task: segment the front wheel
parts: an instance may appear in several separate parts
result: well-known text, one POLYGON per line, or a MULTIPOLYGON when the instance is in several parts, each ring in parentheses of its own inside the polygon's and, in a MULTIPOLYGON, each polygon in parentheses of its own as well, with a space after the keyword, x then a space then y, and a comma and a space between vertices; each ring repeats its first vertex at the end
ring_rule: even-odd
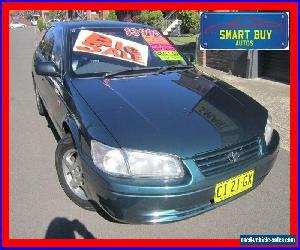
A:
POLYGON ((82 170, 80 157, 73 141, 71 134, 66 134, 58 143, 55 155, 55 159, 56 169, 58 176, 59 182, 65 193, 74 203, 83 208, 89 210, 94 211, 95 209, 90 202, 89 202, 83 187, 84 181, 82 170))

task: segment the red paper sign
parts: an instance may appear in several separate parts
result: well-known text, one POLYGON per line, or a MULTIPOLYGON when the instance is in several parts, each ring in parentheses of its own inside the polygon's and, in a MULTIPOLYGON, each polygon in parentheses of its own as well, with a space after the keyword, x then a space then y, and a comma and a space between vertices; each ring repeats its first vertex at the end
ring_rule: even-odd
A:
POLYGON ((144 45, 128 40, 118 37, 97 32, 85 30, 81 30, 73 48, 73 51, 85 52, 114 58, 117 59, 139 64, 147 66, 148 56, 148 46, 144 45))

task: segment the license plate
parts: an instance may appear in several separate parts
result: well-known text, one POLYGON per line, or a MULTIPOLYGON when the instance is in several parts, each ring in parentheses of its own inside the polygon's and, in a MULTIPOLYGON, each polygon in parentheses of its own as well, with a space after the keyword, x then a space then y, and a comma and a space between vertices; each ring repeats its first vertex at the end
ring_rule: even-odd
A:
POLYGON ((215 203, 220 202, 231 197, 240 193, 252 187, 253 185, 254 173, 254 169, 224 181, 217 184, 216 184, 215 188, 214 201, 215 203))

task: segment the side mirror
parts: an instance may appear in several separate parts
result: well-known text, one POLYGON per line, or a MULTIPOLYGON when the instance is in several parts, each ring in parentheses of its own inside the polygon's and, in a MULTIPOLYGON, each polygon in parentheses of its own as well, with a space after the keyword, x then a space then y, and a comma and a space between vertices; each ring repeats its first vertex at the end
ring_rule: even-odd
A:
POLYGON ((53 62, 38 62, 35 67, 36 74, 41 75, 48 76, 59 77, 60 75, 60 73, 56 66, 53 62))

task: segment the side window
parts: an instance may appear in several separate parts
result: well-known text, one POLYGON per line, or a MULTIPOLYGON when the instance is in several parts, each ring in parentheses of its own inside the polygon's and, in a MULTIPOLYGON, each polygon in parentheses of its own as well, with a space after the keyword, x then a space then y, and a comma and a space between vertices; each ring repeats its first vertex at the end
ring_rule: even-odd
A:
POLYGON ((52 60, 56 65, 58 68, 59 69, 61 68, 62 52, 62 44, 63 38, 62 33, 62 29, 59 28, 54 30, 54 44, 52 52, 52 60))
POLYGON ((52 59, 52 52, 54 45, 54 37, 53 28, 50 28, 45 35, 43 39, 40 44, 40 47, 41 53, 45 61, 51 61, 52 59))
POLYGON ((39 48, 41 54, 43 58, 43 60, 48 61, 53 61, 59 69, 61 68, 62 48, 62 39, 63 41, 62 34, 62 29, 53 27, 49 29, 40 43, 39 48))

